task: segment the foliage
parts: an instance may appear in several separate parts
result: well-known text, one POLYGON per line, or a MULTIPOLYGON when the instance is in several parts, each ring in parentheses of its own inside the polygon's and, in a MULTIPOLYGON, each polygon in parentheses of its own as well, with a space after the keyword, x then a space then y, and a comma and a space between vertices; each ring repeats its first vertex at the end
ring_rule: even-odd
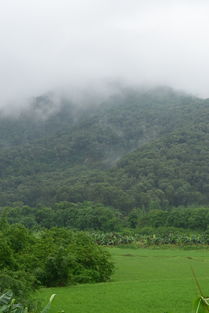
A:
MULTIPOLYGON (((6 292, 0 295, 0 312, 3 313, 28 313, 28 307, 27 307, 22 304, 19 303, 15 304, 16 300, 17 299, 13 298, 13 292, 9 290, 9 291, 6 292)), ((55 296, 55 294, 54 294, 50 297, 49 301, 46 306, 42 309, 40 313, 47 313, 50 308, 52 303, 55 296)))
MULTIPOLYGON (((1 117, 0 130, 0 206, 28 205, 36 208, 41 206, 45 211, 41 210, 40 215, 47 216, 48 208, 59 202, 64 201, 79 203, 90 201, 120 210, 126 213, 135 207, 144 210, 165 209, 182 205, 187 206, 192 204, 209 205, 208 192, 208 177, 207 170, 209 157, 208 100, 204 100, 176 92, 168 88, 158 88, 147 91, 124 88, 100 106, 88 106, 78 109, 72 102, 66 100, 62 102, 59 110, 45 118, 40 119, 40 111, 45 117, 44 108, 53 107, 49 96, 44 96, 34 99, 33 106, 18 119, 1 117)), ((33 216, 26 216, 23 223, 34 227, 33 216)), ((51 221, 48 217, 45 227, 52 227, 56 217, 52 216, 51 221)), ((92 228, 92 219, 88 227, 92 228)))
MULTIPOLYGON (((135 232, 142 232, 143 229, 154 229, 154 232, 163 227, 178 229, 185 229, 199 231, 207 233, 209 221, 209 207, 184 207, 174 208, 167 210, 154 209, 147 212, 139 208, 132 209, 127 215, 119 213, 119 211, 112 208, 97 203, 89 202, 78 203, 64 202, 60 202, 51 207, 44 207, 32 208, 28 206, 15 207, 13 208, 7 207, 7 211, 8 221, 11 223, 19 222, 29 228, 35 229, 50 228, 54 226, 71 228, 72 229, 109 232, 118 232, 123 230, 125 225, 136 230, 135 232)), ((13 229, 13 242, 15 249, 21 249, 21 247, 24 243, 24 232, 21 233, 21 229, 19 227, 17 230, 13 229)), ((0 254, 4 251, 0 249, 0 254)), ((7 251, 7 255, 9 256, 9 251, 7 251)), ((1 245, 4 245, 3 240, 1 245)))
POLYGON ((98 203, 89 202, 77 203, 73 203, 65 201, 54 204, 52 207, 46 207, 32 208, 28 206, 25 206, 13 208, 7 208, 8 216, 8 221, 11 223, 19 222, 29 228, 37 228, 42 227, 49 228, 54 226, 61 227, 65 227, 82 230, 89 230, 91 229, 105 231, 119 231, 121 224, 121 215, 118 211, 111 208, 98 203))
POLYGON ((189 208, 179 207, 181 208, 176 208, 169 210, 152 210, 138 217, 136 224, 138 228, 145 227, 151 227, 158 228, 163 226, 167 227, 171 227, 197 230, 206 231, 209 223, 209 207, 187 207, 189 208))
POLYGON ((125 245, 129 244, 134 243, 137 241, 138 236, 135 234, 131 235, 133 234, 118 233, 114 232, 109 233, 95 232, 91 232, 90 234, 97 244, 101 245, 110 246, 116 246, 125 245))
POLYGON ((95 240, 95 242, 101 245, 110 246, 134 245, 136 247, 161 246, 164 245, 172 245, 185 247, 188 246, 194 246, 203 245, 207 246, 209 243, 209 238, 208 234, 203 233, 185 232, 184 230, 180 230, 173 228, 169 228, 164 227, 159 229, 153 228, 145 228, 140 231, 142 232, 134 233, 110 233, 92 232, 90 233, 91 237, 95 240))
POLYGON ((32 274, 23 270, 19 270, 13 271, 5 269, 0 271, 0 286, 1 286, 0 290, 12 290, 17 300, 22 302, 25 303, 25 300, 29 298, 31 294, 36 288, 38 284, 34 274, 32 274))
POLYGON ((56 228, 49 230, 42 230, 39 234, 31 232, 21 225, 13 224, 6 227, 0 231, 1 242, 0 277, 0 283, 3 290, 11 289, 17 299, 22 301, 23 297, 27 296, 36 288, 40 285, 47 286, 66 286, 64 285, 84 282, 97 282, 109 280, 113 270, 113 264, 108 253, 94 243, 90 237, 83 233, 75 232, 66 229, 56 228))

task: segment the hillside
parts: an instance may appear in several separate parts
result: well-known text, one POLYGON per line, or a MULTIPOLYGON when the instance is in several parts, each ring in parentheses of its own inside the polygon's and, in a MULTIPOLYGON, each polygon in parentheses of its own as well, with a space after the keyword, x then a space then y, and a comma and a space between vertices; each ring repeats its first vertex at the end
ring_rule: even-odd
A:
POLYGON ((97 103, 89 103, 84 106, 77 106, 71 100, 64 98, 60 99, 57 107, 53 101, 53 97, 43 96, 35 99, 30 107, 17 117, 1 116, 0 121, 0 206, 22 203, 33 206, 42 205, 49 205, 61 201, 81 202, 88 200, 99 202, 126 211, 134 207, 152 208, 165 208, 169 206, 209 203, 207 192, 209 185, 207 171, 209 153, 208 149, 209 137, 209 102, 183 93, 176 92, 169 88, 157 88, 146 91, 128 88, 123 88, 116 93, 97 103))

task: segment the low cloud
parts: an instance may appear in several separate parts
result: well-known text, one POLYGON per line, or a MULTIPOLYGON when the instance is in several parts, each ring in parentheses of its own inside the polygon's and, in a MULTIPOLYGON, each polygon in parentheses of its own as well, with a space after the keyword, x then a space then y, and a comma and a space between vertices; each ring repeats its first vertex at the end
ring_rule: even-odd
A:
POLYGON ((78 90, 88 86, 96 86, 105 81, 118 80, 133 84, 169 85, 203 97, 209 97, 208 83, 209 79, 209 41, 208 37, 209 27, 208 15, 209 11, 209 3, 203 0, 198 1, 174 0, 155 1, 95 0, 29 0, 8 0, 1 3, 0 8, 0 19, 1 23, 0 32, 1 47, 0 56, 0 107, 6 107, 23 106, 28 98, 39 95, 52 90, 78 90))

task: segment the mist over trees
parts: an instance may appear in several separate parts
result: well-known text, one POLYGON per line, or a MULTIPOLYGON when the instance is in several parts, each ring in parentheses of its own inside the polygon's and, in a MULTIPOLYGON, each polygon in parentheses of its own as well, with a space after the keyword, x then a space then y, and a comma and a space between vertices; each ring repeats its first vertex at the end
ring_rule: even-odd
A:
MULTIPOLYGON (((85 105, 78 107, 71 100, 63 99, 53 108, 53 98, 47 95, 34 99, 31 108, 23 111, 19 117, 2 116, 0 126, 0 205, 18 207, 25 206, 36 207, 52 207, 56 204, 64 201, 76 204, 80 207, 95 211, 104 208, 107 214, 113 209, 112 218, 117 220, 117 212, 127 215, 134 207, 145 211, 154 210, 165 210, 180 206, 202 205, 207 206, 209 202, 208 194, 209 178, 208 174, 209 146, 209 130, 208 126, 209 108, 209 102, 165 87, 146 90, 139 90, 127 87, 97 103, 93 101, 85 105), (43 112, 45 118, 39 118, 43 112)), ((94 227, 89 224, 89 228, 94 227)))

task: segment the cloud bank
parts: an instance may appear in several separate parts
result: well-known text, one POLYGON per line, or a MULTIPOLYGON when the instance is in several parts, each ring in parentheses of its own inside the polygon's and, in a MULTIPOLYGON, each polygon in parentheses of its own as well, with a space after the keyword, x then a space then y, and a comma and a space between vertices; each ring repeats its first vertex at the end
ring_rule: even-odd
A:
POLYGON ((203 97, 209 97, 209 89, 208 85, 209 77, 209 18, 209 3, 204 0, 195 1, 191 0, 147 0, 43 0, 9 0, 0 2, 0 38, 1 42, 0 57, 0 107, 9 106, 16 102, 20 107, 24 99, 44 93, 50 90, 74 88, 94 85, 99 81, 120 80, 135 84, 167 85, 190 92, 203 97))

